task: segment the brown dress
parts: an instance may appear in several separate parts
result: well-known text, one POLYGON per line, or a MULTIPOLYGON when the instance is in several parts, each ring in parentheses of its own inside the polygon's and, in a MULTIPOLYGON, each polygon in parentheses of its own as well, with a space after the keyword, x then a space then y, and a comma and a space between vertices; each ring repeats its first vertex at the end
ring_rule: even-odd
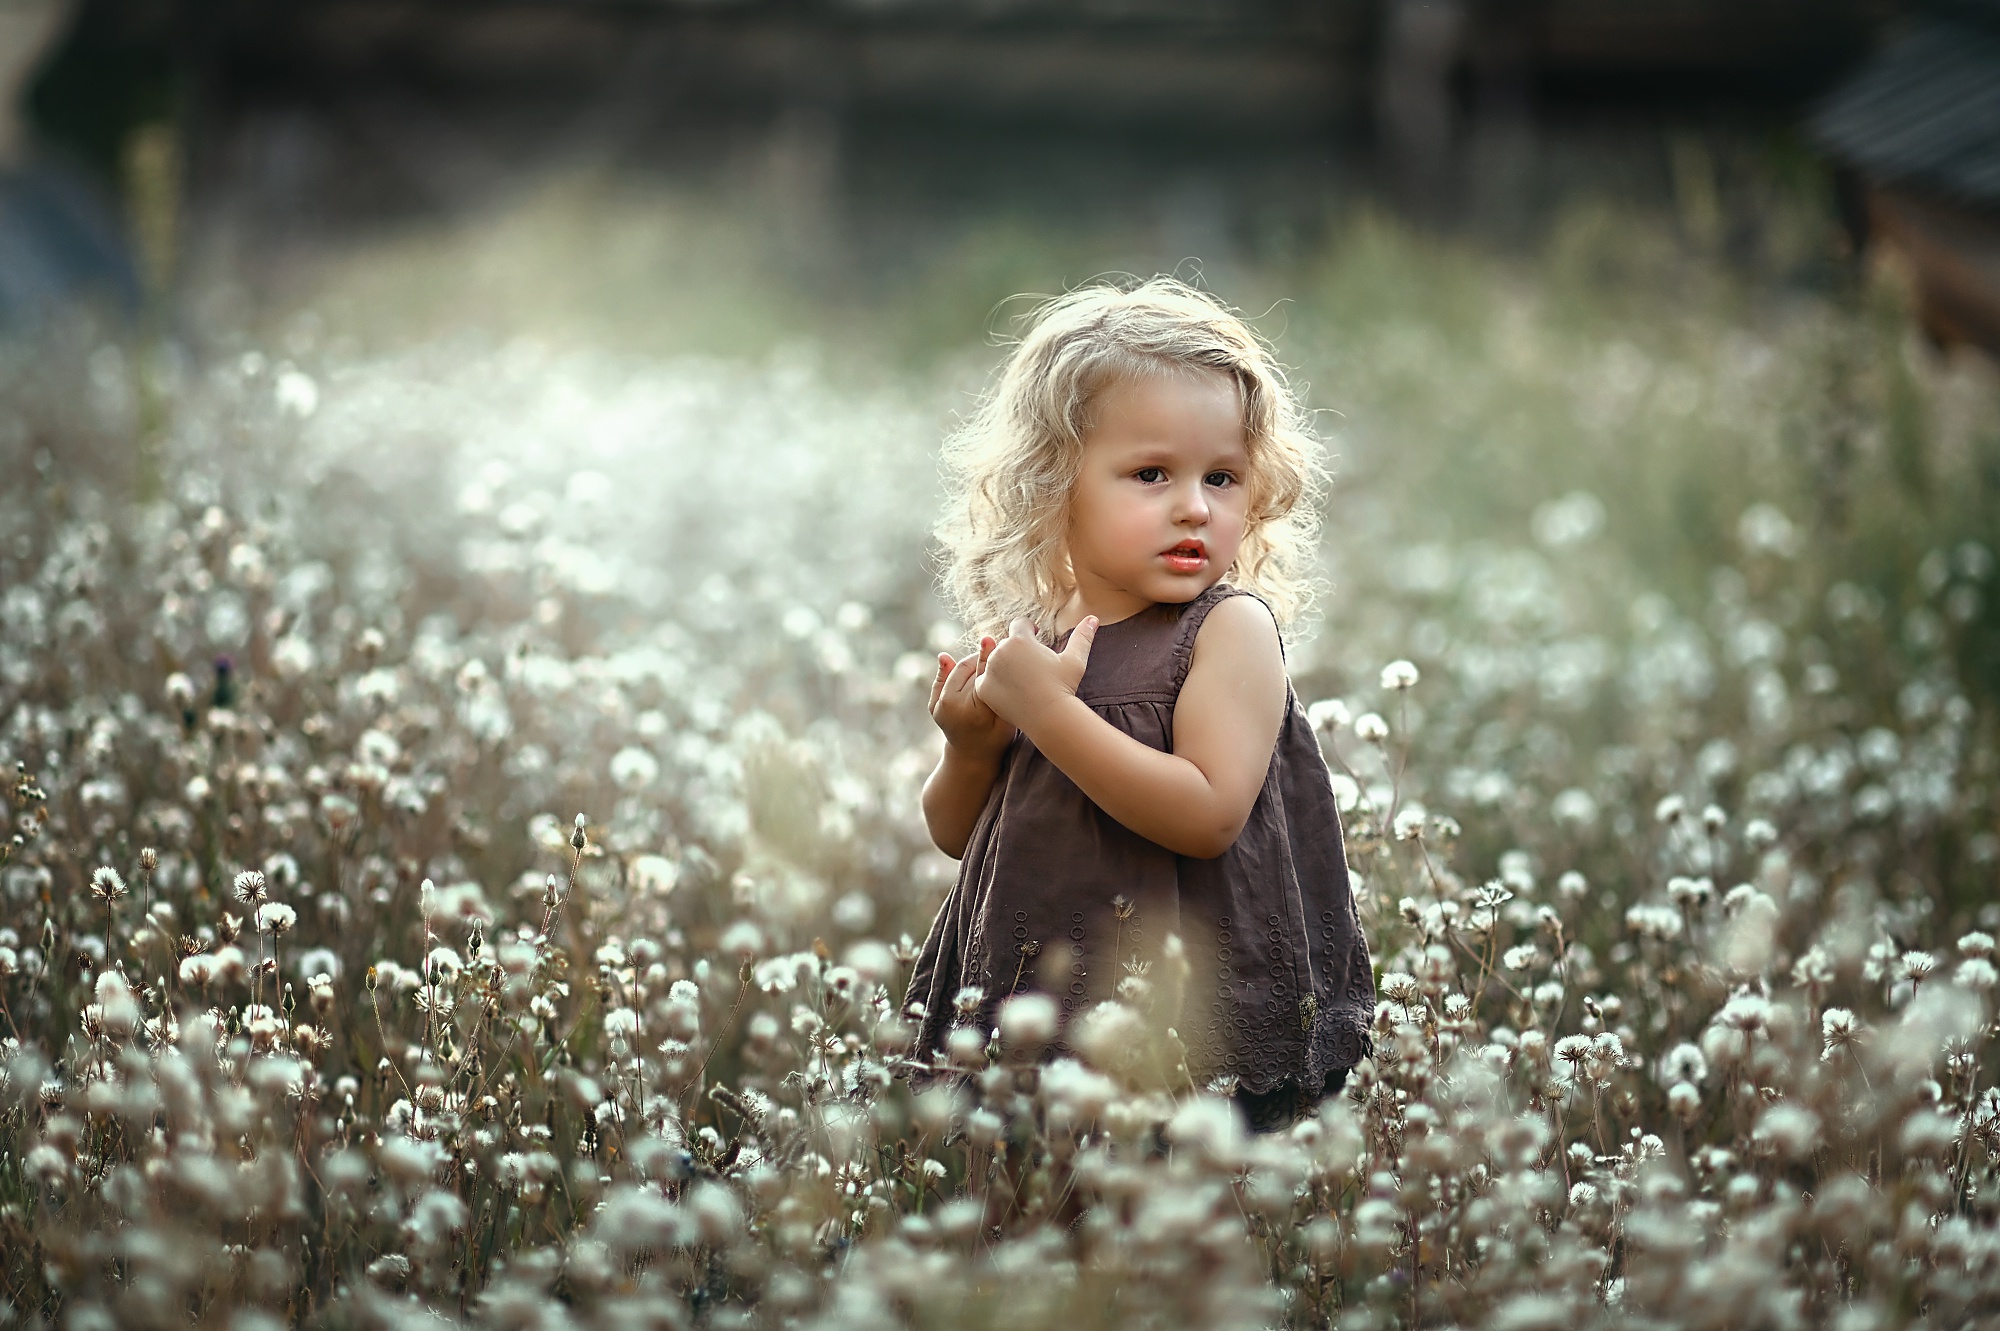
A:
MULTIPOLYGON (((1218 1078, 1241 1096, 1254 1121, 1289 1116, 1334 1086, 1366 1052, 1375 999, 1371 962, 1355 913, 1330 775, 1310 723, 1288 683, 1286 712, 1264 784, 1242 834, 1225 854, 1208 860, 1181 856, 1131 831, 1100 810, 1022 734, 1016 735, 970 838, 957 880, 932 923, 907 998, 922 1007, 922 1048, 939 1049, 956 1023, 991 1030, 999 1003, 1017 990, 1042 989, 1058 997, 1065 1020, 1113 994, 1129 960, 1153 960, 1169 932, 1183 938, 1192 970, 1178 1013, 1166 1014, 1189 1048, 1190 1070, 1202 1084, 1218 1078), (969 985, 984 993, 970 1017, 957 1013, 954 999, 969 985)), ((1099 630, 1077 695, 1110 724, 1152 748, 1171 752, 1173 712, 1201 625, 1214 605, 1243 591, 1220 583, 1187 604, 1164 603, 1099 630)))

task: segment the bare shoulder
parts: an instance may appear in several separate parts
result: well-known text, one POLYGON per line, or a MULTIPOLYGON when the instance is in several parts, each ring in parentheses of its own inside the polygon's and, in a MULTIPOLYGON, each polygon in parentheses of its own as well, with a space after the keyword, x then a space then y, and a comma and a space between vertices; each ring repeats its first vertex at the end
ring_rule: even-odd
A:
POLYGON ((1232 772, 1246 801, 1253 798, 1263 779, 1282 721, 1288 690, 1278 627, 1270 610, 1258 598, 1247 596, 1232 596, 1213 606, 1198 631, 1187 675, 1174 708, 1175 752, 1189 757, 1213 780, 1232 772))
POLYGON ((1283 656, 1278 627, 1268 606, 1259 598, 1249 595, 1236 595, 1223 600, 1209 611, 1196 636, 1191 668, 1214 663, 1232 665, 1238 668, 1283 673, 1283 656))

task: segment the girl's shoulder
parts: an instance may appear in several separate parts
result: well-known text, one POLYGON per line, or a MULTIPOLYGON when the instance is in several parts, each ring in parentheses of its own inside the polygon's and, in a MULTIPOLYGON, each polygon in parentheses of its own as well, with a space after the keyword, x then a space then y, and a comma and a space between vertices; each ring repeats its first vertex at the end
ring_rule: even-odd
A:
POLYGON ((1206 653, 1262 655, 1274 651, 1282 664, 1283 648, 1275 613, 1263 598, 1250 590, 1219 582, 1198 597, 1180 606, 1174 643, 1174 681, 1176 688, 1185 683, 1199 649, 1206 653))
MULTIPOLYGON (((1160 603, 1127 619, 1101 628, 1093 644, 1089 667, 1078 694, 1091 705, 1174 702, 1186 681, 1200 640, 1211 650, 1218 644, 1217 634, 1201 635, 1219 606, 1234 605, 1214 625, 1228 640, 1257 640, 1259 618, 1269 627, 1261 630, 1270 642, 1276 642, 1276 622, 1267 605, 1253 593, 1220 582, 1186 603, 1160 603)), ((1066 634, 1052 644, 1062 651, 1066 634)))

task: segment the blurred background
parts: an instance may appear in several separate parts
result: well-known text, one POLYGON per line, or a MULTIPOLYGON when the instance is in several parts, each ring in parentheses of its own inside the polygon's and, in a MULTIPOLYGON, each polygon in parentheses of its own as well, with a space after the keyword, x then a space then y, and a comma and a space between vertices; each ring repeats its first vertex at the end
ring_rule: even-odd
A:
MULTIPOLYGON (((1374 683, 1384 660, 1415 659, 1434 692, 1398 702, 1425 798, 1461 817, 1478 856, 1537 842, 1552 806, 1593 825, 1612 874, 1634 820, 1666 793, 1818 821, 1846 869, 1898 900, 1980 906, 1996 857, 2000 616, 1988 591, 2000 505, 2000 4, 1993 0, 308 0, 0 0, 0 437, 27 531, 58 509, 143 535, 220 505, 300 573, 269 611, 174 592, 127 688, 231 654, 255 677, 282 643, 312 640, 329 663, 367 626, 400 651, 595 659, 658 641, 707 683, 688 723, 718 734, 751 713, 819 746, 823 777, 899 829, 876 874, 916 887, 896 918, 919 930, 950 871, 925 849, 911 796, 934 739, 911 689, 958 632, 932 594, 937 442, 983 384, 1022 300, 1109 273, 1179 272, 1244 309, 1298 371, 1333 456, 1321 609, 1291 658, 1302 695, 1387 708, 1374 683)), ((625 721, 606 711, 603 731, 530 746, 497 818, 609 806, 625 721)), ((675 834, 732 846, 760 797, 720 767, 675 834)))
POLYGON ((1673 244, 1757 279, 1822 291, 1849 279, 1855 251, 1892 244, 1914 265, 1925 329, 1940 341, 2000 344, 1993 215, 2000 202, 1994 104, 2000 9, 1989 0, 1316 0, 309 0, 277 7, 231 0, 5 0, 0 5, 1 319, 17 329, 81 292, 125 311, 157 306, 194 345, 217 330, 312 309, 340 334, 395 341, 452 329, 573 335, 624 348, 755 353, 789 337, 861 331, 901 360, 979 342, 995 301, 1113 271, 1195 270, 1247 309, 1297 294, 1296 269, 1364 214, 1516 256, 1537 252, 1583 209, 1612 206, 1656 222, 1673 244))

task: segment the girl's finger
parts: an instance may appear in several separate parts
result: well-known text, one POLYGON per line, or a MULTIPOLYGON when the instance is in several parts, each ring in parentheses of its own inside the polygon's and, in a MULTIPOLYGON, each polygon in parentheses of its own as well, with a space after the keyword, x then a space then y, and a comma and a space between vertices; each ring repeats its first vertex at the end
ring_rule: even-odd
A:
POLYGON ((955 660, 947 653, 939 653, 938 667, 931 687, 928 706, 934 711, 941 696, 950 672, 956 665, 955 660))
POLYGON ((1034 625, 1024 617, 1013 619, 1010 625, 1009 636, 1013 638, 1035 639, 1036 634, 1034 625))
POLYGON ((1095 616, 1086 616, 1075 628, 1062 655, 1086 667, 1099 623, 1095 616))
POLYGON ((958 660, 949 673, 944 685, 944 691, 948 693, 956 693, 964 691, 968 686, 975 673, 976 658, 969 652, 965 657, 958 660))
POLYGON ((989 635, 981 637, 977 660, 977 669, 976 673, 983 674, 986 668, 987 662, 992 652, 997 645, 997 639, 989 635))

